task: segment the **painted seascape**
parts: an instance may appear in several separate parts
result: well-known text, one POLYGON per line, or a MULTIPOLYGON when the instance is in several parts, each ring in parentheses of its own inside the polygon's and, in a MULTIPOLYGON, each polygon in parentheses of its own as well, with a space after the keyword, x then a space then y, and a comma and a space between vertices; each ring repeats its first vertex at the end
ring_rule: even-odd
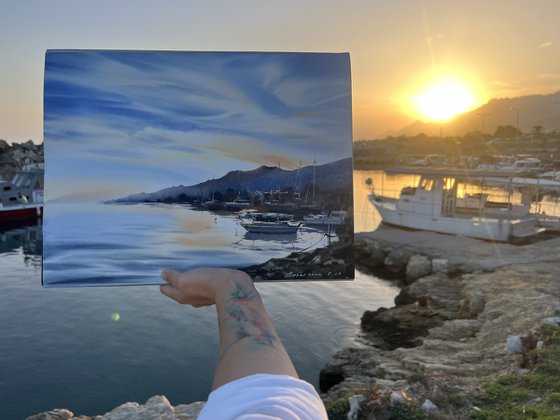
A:
POLYGON ((350 64, 348 54, 302 53, 59 50, 46 52, 44 95, 45 187, 43 285, 48 287, 158 284, 161 268, 170 267, 183 270, 204 266, 239 268, 247 272, 257 281, 353 279, 354 273, 353 253, 352 132, 350 64))

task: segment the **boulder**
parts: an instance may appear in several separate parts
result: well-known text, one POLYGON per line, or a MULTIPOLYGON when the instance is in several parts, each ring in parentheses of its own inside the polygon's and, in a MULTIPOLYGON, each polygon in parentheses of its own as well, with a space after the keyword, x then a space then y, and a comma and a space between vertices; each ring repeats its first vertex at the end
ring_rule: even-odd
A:
POLYGON ((523 344, 520 336, 516 335, 511 335, 507 337, 507 339, 505 349, 505 350, 507 354, 511 354, 522 353, 523 351, 523 344))
POLYGON ((197 402, 189 404, 183 404, 179 405, 174 408, 174 412, 176 417, 181 420, 193 420, 197 419, 200 413, 205 406, 205 402, 197 402))
POLYGON ((10 151, 10 146, 5 140, 1 139, 0 140, 0 153, 3 153, 8 151, 9 149, 10 151))
POLYGON ((410 252, 402 248, 398 248, 391 251, 384 260, 384 264, 389 271, 395 274, 404 274, 409 260, 411 256, 410 252))
POLYGON ((349 405, 350 409, 347 415, 347 419, 350 420, 357 420, 359 417, 359 413, 362 405, 366 400, 366 398, 362 395, 357 394, 359 395, 354 395, 349 398, 349 405))
POLYGON ((481 328, 481 322, 477 320, 467 319, 457 319, 448 321, 439 327, 434 328, 430 330, 429 335, 430 339, 436 339, 452 341, 458 341, 465 338, 473 337, 481 328))
POLYGON ((556 326, 560 326, 560 317, 545 317, 547 318, 543 318, 542 322, 545 324, 556 326))
POLYGON ((483 291, 479 289, 471 289, 469 290, 463 290, 459 308, 458 317, 463 318, 474 319, 484 310, 485 306, 485 296, 483 291))
POLYGON ((331 388, 340 383, 345 379, 344 371, 342 366, 334 364, 327 364, 321 369, 319 377, 319 387, 322 392, 328 392, 331 388))
POLYGON ((429 415, 429 414, 434 412, 438 410, 438 407, 432 402, 428 399, 426 399, 422 405, 422 407, 425 413, 429 415))
POLYGON ((420 255, 413 255, 408 261, 406 268, 406 277, 407 283, 411 283, 419 278, 423 277, 431 273, 432 269, 432 264, 428 258, 424 256, 420 255))
POLYGON ((447 274, 449 271, 449 262, 447 259, 435 258, 431 261, 432 267, 432 272, 435 273, 442 273, 447 274))
POLYGON ((147 400, 145 404, 141 405, 135 402, 128 402, 116 408, 102 417, 102 420, 124 420, 133 418, 138 420, 149 419, 176 419, 173 408, 165 396, 154 396, 147 400))
POLYGON ((68 420, 74 418, 74 413, 67 409, 55 409, 50 411, 37 414, 29 417, 25 420, 68 420))

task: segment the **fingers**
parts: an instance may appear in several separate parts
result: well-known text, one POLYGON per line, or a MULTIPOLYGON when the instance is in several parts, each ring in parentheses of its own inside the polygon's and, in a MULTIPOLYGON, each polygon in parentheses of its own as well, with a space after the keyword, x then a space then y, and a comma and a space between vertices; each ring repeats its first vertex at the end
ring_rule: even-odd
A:
POLYGON ((181 273, 173 269, 169 268, 162 270, 161 275, 160 275, 162 279, 168 283, 173 286, 177 286, 181 278, 181 273))

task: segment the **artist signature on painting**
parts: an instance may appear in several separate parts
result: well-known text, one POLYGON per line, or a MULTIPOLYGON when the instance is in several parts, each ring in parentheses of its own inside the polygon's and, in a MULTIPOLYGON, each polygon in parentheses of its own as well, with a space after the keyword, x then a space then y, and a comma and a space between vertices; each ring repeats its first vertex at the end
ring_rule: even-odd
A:
MULTIPOLYGON (((343 275, 343 271, 329 271, 322 273, 314 273, 292 272, 288 272, 283 275, 285 279, 310 279, 317 278, 315 279, 328 278, 339 278, 343 275)), ((274 277, 274 273, 265 273, 265 277, 270 279, 274 277)))

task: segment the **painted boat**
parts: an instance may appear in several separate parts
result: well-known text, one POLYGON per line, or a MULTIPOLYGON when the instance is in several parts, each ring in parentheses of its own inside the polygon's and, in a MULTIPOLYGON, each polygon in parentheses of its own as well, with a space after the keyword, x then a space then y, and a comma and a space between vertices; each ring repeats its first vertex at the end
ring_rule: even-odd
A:
POLYGON ((294 221, 291 215, 289 215, 278 213, 252 213, 250 217, 242 220, 239 224, 250 233, 271 234, 292 234, 297 233, 302 223, 294 221))
MULTIPOLYGON (((539 225, 536 217, 530 211, 530 206, 520 203, 490 201, 488 194, 459 194, 459 184, 475 179, 482 180, 485 176, 494 175, 477 171, 452 170, 435 168, 431 170, 420 170, 401 172, 399 173, 414 173, 420 175, 417 186, 403 188, 398 199, 377 194, 373 191, 367 198, 380 214, 384 223, 400 227, 441 233, 467 236, 480 239, 503 242, 516 242, 529 239, 545 231, 539 225)), ((398 173, 398 168, 392 170, 398 173)))
POLYGON ((328 215, 324 213, 307 215, 303 217, 304 224, 309 225, 341 225, 345 222, 348 217, 349 213, 346 211, 341 210, 339 211, 332 211, 328 215))

